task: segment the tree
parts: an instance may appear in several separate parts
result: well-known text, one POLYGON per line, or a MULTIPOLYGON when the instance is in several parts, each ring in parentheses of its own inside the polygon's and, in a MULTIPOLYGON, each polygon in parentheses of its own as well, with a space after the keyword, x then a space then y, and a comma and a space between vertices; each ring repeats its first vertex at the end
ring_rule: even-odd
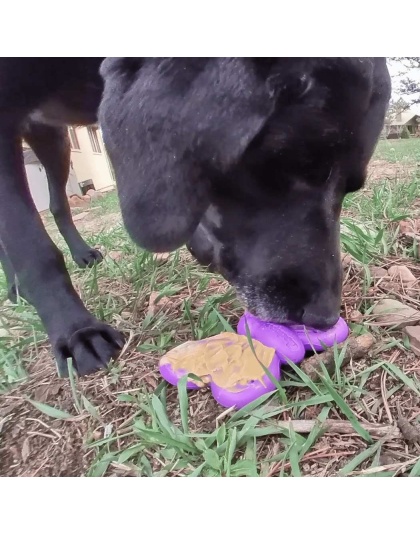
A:
POLYGON ((413 79, 410 75, 412 75, 414 69, 418 72, 420 72, 420 57, 391 57, 389 59, 400 64, 402 71, 398 74, 402 77, 398 91, 400 94, 410 97, 410 104, 420 104, 420 82, 413 79))
POLYGON ((389 107, 386 114, 385 123, 388 124, 392 122, 398 114, 405 111, 409 109, 410 105, 411 104, 407 102, 402 98, 401 97, 397 100, 391 100, 389 107))
POLYGON ((408 126, 403 126, 403 127, 400 134, 400 138, 403 139, 409 139, 410 137, 410 133, 407 127, 408 126))

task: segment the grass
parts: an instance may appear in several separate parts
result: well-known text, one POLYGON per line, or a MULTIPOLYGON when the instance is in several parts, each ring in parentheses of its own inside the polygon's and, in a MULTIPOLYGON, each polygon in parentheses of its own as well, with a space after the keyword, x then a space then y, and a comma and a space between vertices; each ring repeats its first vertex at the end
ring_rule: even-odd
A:
MULTIPOLYGON (((229 324, 234 327, 243 311, 232 290, 221 278, 209 273, 194 263, 184 248, 172 254, 165 263, 134 246, 120 223, 106 226, 118 209, 115 192, 95 201, 92 219, 105 218, 100 231, 83 233, 90 244, 108 251, 103 263, 85 272, 75 267, 62 240, 48 218, 47 227, 64 253, 72 279, 84 302, 99 317, 125 332, 128 340, 122 357, 105 372, 84 379, 58 380, 43 328, 33 309, 24 302, 0 304, 0 390, 4 396, 0 412, 0 469, 8 474, 158 476, 396 476, 401 474, 419 476, 418 449, 402 440, 375 438, 366 431, 364 423, 394 424, 399 410, 412 420, 419 416, 419 367, 404 336, 392 329, 377 328, 371 321, 372 304, 391 289, 372 279, 368 266, 403 262, 416 273, 418 257, 417 245, 403 242, 398 235, 398 221, 408 216, 419 216, 416 201, 420 192, 420 178, 410 166, 410 179, 376 180, 365 190, 346 197, 342 223, 342 245, 360 264, 354 263, 346 270, 343 292, 343 312, 355 333, 371 331, 377 340, 372 358, 341 369, 343 352, 336 351, 336 372, 313 381, 296 366, 284 371, 276 391, 240 410, 222 410, 206 391, 187 392, 183 383, 176 389, 161 382, 157 368, 158 358, 169 349, 189 339, 199 339, 225 331, 229 324), (354 431, 350 435, 327 434, 322 423, 328 419, 349 421, 354 431), (300 418, 317 422, 309 434, 299 434, 283 423, 300 418), (353 311, 363 312, 362 320, 351 321, 353 311), (113 261, 111 252, 121 255, 113 261)), ((420 140, 380 142, 374 159, 410 164, 420 155, 420 140)), ((5 284, 0 272, 0 290, 5 297, 5 284)), ((401 288, 393 287, 401 299, 406 298, 401 288)))
POLYGON ((413 138, 405 140, 381 140, 378 144, 374 157, 374 159, 383 160, 394 163, 410 164, 415 163, 420 163, 420 142, 418 138, 413 138))
POLYGON ((375 182, 371 187, 347 196, 343 205, 342 228, 342 241, 343 249, 348 252, 359 261, 366 264, 374 260, 379 260, 381 256, 387 256, 391 255, 418 258, 418 251, 416 246, 411 247, 403 246, 398 238, 398 222, 411 217, 413 213, 413 206, 416 200, 420 198, 420 173, 412 173, 410 182, 405 179, 392 181, 375 182))
POLYGON ((92 207, 101 207, 101 213, 114 213, 119 211, 118 197, 116 193, 108 194, 101 198, 94 199, 92 202, 92 207))

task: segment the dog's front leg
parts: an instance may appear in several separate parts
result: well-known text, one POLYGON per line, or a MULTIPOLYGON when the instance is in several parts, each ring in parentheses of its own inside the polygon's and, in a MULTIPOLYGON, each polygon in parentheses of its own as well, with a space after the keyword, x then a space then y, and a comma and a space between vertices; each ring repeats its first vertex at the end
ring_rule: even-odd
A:
POLYGON ((67 371, 67 358, 72 358, 74 366, 79 374, 89 374, 107 365, 111 358, 116 356, 123 343, 121 334, 97 320, 87 311, 73 287, 61 253, 53 243, 44 228, 31 197, 25 176, 20 136, 12 127, 0 123, 0 241, 8 260, 12 266, 24 295, 36 309, 48 333, 61 375, 65 375, 67 371))
POLYGON ((50 198, 50 208, 60 232, 68 245, 73 258, 79 267, 84 268, 102 260, 102 256, 99 251, 88 246, 79 233, 74 224, 71 213, 66 192, 66 186, 68 179, 70 167, 70 142, 66 127, 49 126, 35 123, 30 123, 25 130, 24 137, 46 169, 50 198))

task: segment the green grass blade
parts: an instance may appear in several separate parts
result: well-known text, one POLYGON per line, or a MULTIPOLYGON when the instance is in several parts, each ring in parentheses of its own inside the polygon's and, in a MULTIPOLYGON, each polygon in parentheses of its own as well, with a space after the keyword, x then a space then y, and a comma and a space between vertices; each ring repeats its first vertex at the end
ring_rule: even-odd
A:
POLYGON ((201 473, 206 465, 206 462, 204 462, 201 464, 195 469, 190 473, 189 472, 188 477, 198 477, 202 474, 201 473))
POLYGON ((275 391, 265 394, 237 411, 230 419, 231 423, 232 422, 238 421, 246 416, 258 407, 264 403, 275 394, 275 391))
POLYGON ((409 477, 419 477, 420 475, 420 457, 419 459, 412 468, 409 474, 409 477))
POLYGON ((289 425, 289 437, 291 445, 289 451, 289 460, 291 468, 291 473, 293 477, 301 477, 301 473, 299 465, 299 448, 300 450, 299 441, 299 437, 294 430, 293 426, 289 425))
POLYGON ((144 445, 142 444, 138 444, 140 445, 135 445, 130 447, 123 451, 122 451, 118 457, 118 463, 124 464, 127 461, 135 455, 143 451, 144 449, 144 445))
POLYGON ((97 460, 88 473, 88 477, 102 477, 106 472, 111 462, 115 460, 115 455, 112 453, 108 453, 104 455, 98 460, 97 460))
POLYGON ((323 435, 325 431, 322 427, 322 423, 327 419, 330 409, 329 407, 324 407, 318 417, 316 423, 314 427, 309 434, 307 438, 300 451, 300 458, 302 459, 305 454, 310 450, 319 438, 323 435))
POLYGON ((259 423, 260 419, 254 416, 250 416, 245 422, 243 426, 239 432, 238 433, 237 437, 238 443, 241 443, 243 439, 247 439, 248 437, 248 432, 253 431, 256 426, 259 423))
MULTIPOLYGON (((280 398, 281 402, 285 404, 287 403, 287 397, 284 389, 268 368, 260 361, 256 352, 253 341, 248 324, 246 318, 245 320, 246 336, 254 356, 272 383, 276 388, 280 398)), ((276 358, 276 354, 272 357, 276 358)))
POLYGON ((29 399, 27 399, 33 406, 46 415, 52 418, 57 419, 68 419, 74 417, 69 413, 50 406, 46 404, 29 399))
POLYGON ((295 364, 293 362, 289 361, 289 365, 302 381, 305 385, 313 391, 316 395, 320 395, 322 394, 320 390, 316 384, 295 364))
POLYGON ((204 450, 203 455, 205 461, 209 466, 217 471, 220 471, 221 460, 217 454, 213 449, 209 449, 205 451, 204 450))
POLYGON ((372 443, 372 438, 367 430, 364 429, 360 424, 357 418, 351 409, 344 400, 334 388, 329 381, 323 377, 321 377, 323 383, 329 392, 333 399, 333 400, 352 425, 355 430, 363 439, 369 443, 372 443))
POLYGON ((390 362, 384 362, 383 365, 388 371, 401 381, 408 387, 418 395, 420 396, 420 391, 416 386, 413 380, 406 375, 399 367, 394 364, 390 362))
POLYGON ((81 397, 82 403, 85 409, 92 417, 98 421, 101 421, 101 419, 98 411, 96 407, 83 395, 81 397))
POLYGON ((250 460, 245 459, 241 459, 231 466, 230 473, 230 477, 257 477, 258 474, 255 462, 250 460))
POLYGON ((235 427, 229 431, 228 438, 228 442, 224 465, 225 467, 226 476, 229 477, 230 475, 231 465, 234 455, 236 451, 237 437, 237 431, 235 427))
POLYGON ((213 307, 213 310, 216 314, 223 326, 226 331, 231 332, 235 332, 235 331, 228 321, 225 319, 215 307, 213 307))
POLYGON ((350 473, 356 469, 360 464, 369 458, 373 455, 379 450, 382 445, 382 441, 378 441, 365 450, 360 453, 343 467, 338 473, 340 476, 344 476, 350 473))
POLYGON ((193 446, 185 443, 176 439, 170 437, 160 432, 156 432, 151 430, 144 429, 138 430, 138 434, 146 440, 149 444, 164 445, 169 445, 180 450, 192 453, 196 453, 197 451, 193 446))
POLYGON ((182 428, 185 434, 188 434, 189 430, 188 419, 188 405, 189 407, 187 388, 188 375, 184 375, 179 381, 177 386, 178 392, 181 421, 182 428))
POLYGON ((152 398, 152 406, 158 420, 159 424, 161 428, 166 434, 174 439, 175 435, 174 427, 172 423, 169 419, 163 404, 157 396, 153 395, 152 398))
POLYGON ((225 442, 226 438, 226 425, 224 424, 223 423, 217 431, 216 436, 216 442, 218 447, 220 447, 225 442))

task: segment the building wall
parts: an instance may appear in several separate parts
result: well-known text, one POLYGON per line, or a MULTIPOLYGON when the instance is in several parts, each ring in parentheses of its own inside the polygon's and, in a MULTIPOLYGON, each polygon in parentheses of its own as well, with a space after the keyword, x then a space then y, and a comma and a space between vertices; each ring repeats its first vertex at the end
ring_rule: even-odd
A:
POLYGON ((79 183, 89 180, 93 181, 96 190, 100 190, 114 185, 114 179, 110 163, 106 153, 101 134, 99 130, 96 131, 101 153, 94 152, 87 127, 74 128, 80 149, 72 148, 71 155, 72 167, 77 177, 79 183))
POLYGON ((38 163, 33 163, 25 165, 25 169, 30 192, 38 212, 46 211, 49 207, 49 198, 50 200, 47 178, 44 167, 38 163))
MULTIPOLYGON (((75 129, 79 148, 72 147, 71 154, 71 166, 68 181, 66 187, 67 196, 77 195, 81 195, 81 190, 78 184, 88 180, 92 180, 96 190, 102 190, 108 188, 113 187, 115 183, 113 172, 108 158, 106 152, 100 131, 97 129, 97 139, 100 152, 94 152, 88 130, 86 127, 75 129)), ((49 208, 49 192, 45 170, 41 163, 38 161, 25 165, 28 182, 32 196, 38 211, 43 211, 49 208)), ((30 148, 24 140, 21 145, 26 148, 30 148)))

